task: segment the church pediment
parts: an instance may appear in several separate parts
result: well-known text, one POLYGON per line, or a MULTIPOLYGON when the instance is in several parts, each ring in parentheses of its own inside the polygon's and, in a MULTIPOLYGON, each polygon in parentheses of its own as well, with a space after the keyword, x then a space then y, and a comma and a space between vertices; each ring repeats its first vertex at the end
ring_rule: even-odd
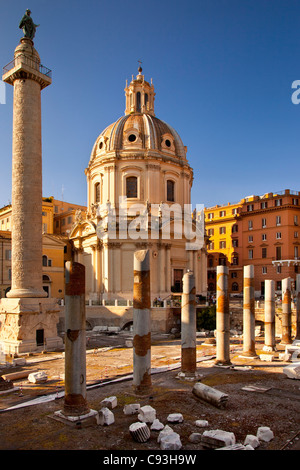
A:
POLYGON ((97 233, 96 232, 96 225, 94 222, 90 221, 86 221, 82 222, 79 222, 72 228, 69 239, 74 239, 79 237, 83 237, 97 233))

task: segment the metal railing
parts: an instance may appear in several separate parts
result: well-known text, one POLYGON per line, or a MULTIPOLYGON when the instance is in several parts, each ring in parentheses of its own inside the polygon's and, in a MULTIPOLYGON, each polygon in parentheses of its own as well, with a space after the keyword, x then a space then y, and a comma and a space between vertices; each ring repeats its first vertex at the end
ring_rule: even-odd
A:
POLYGON ((9 63, 3 67, 3 74, 4 74, 8 72, 19 64, 24 64, 34 69, 39 71, 40 73, 52 78, 52 71, 46 67, 36 60, 27 56, 23 54, 20 54, 9 63))

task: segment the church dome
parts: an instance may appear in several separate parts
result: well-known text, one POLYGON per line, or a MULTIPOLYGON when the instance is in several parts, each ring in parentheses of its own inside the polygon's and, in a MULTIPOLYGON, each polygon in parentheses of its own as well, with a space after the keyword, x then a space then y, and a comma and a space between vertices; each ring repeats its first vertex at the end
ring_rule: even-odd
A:
POLYGON ((154 87, 147 82, 141 73, 142 69, 140 67, 138 76, 131 81, 130 85, 125 87, 126 104, 125 115, 121 117, 101 132, 96 141, 92 150, 90 160, 89 166, 96 160, 100 160, 110 154, 118 154, 125 157, 133 152, 137 155, 145 154, 155 156, 158 152, 161 158, 186 162, 186 149, 178 133, 171 126, 155 116, 154 111, 154 87))

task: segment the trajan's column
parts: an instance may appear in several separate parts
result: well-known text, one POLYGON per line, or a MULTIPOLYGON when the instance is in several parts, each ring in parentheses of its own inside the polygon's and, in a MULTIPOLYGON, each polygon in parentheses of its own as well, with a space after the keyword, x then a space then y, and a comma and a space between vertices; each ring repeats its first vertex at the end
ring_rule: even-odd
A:
POLYGON ((41 65, 39 54, 34 47, 33 39, 35 35, 36 27, 30 15, 31 11, 27 10, 18 27, 23 29, 24 34, 14 52, 14 60, 3 69, 3 81, 14 86, 13 111, 12 176, 12 285, 6 299, 1 299, 0 310, 0 345, 6 352, 15 353, 33 350, 39 345, 50 346, 54 342, 60 342, 56 332, 57 314, 57 308, 55 299, 46 299, 47 295, 42 286, 42 155, 41 132, 41 90, 51 84, 51 71, 41 65))

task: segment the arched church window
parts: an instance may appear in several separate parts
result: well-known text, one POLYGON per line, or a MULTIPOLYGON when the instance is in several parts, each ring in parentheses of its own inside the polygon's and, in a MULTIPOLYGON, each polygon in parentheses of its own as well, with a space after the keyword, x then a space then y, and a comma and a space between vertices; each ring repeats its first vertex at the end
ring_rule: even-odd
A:
POLYGON ((126 178, 126 197, 129 198, 137 198, 137 177, 133 176, 131 176, 126 178))
POLYGON ((145 104, 145 108, 148 109, 148 95, 146 92, 144 96, 145 104))
POLYGON ((100 184, 98 181, 95 185, 95 203, 100 203, 101 201, 100 202, 101 196, 101 191, 100 193, 101 188, 100 184))
POLYGON ((42 260, 42 266, 48 266, 48 259, 46 255, 43 255, 42 260))
POLYGON ((137 92, 136 99, 137 99, 136 106, 136 110, 137 112, 141 112, 141 93, 139 92, 137 92))
POLYGON ((175 185, 174 181, 170 180, 167 180, 167 201, 175 202, 175 185))

